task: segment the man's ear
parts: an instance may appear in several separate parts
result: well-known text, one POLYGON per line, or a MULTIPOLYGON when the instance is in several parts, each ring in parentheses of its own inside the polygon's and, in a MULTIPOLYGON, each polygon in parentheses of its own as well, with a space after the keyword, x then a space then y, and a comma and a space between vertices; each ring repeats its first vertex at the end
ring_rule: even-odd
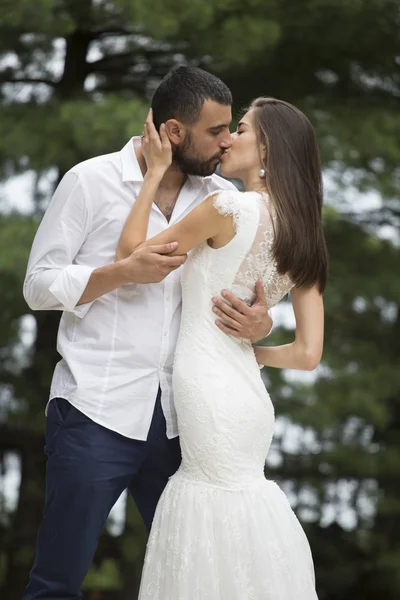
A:
POLYGON ((180 144, 183 140, 185 136, 185 128, 183 124, 178 121, 174 119, 169 119, 165 124, 167 134, 171 142, 176 145, 180 144))

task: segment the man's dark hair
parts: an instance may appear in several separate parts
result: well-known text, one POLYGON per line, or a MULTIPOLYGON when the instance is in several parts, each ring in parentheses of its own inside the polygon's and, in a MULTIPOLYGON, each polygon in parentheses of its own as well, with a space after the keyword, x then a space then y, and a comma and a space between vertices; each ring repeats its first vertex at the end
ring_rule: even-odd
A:
POLYGON ((211 100, 223 105, 232 105, 232 96, 228 87, 217 77, 199 68, 188 66, 179 66, 170 71, 159 84, 152 98, 153 119, 157 129, 168 120, 174 118, 185 124, 192 124, 198 120, 203 105, 206 100, 211 100))

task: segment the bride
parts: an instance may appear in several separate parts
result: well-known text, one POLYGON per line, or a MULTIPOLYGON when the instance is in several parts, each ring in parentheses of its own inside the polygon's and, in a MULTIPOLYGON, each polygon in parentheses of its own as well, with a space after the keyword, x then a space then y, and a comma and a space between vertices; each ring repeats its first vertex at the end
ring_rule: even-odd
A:
MULTIPOLYGON (((284 494, 274 482, 265 479, 264 466, 274 429, 274 408, 260 375, 259 365, 281 368, 314 369, 320 361, 323 343, 323 292, 326 284, 327 256, 321 221, 322 191, 319 151, 312 126, 304 115, 290 104, 271 98, 259 98, 253 102, 232 137, 232 144, 221 159, 221 171, 224 176, 242 179, 246 192, 222 191, 211 195, 181 221, 145 242, 150 211, 159 183, 172 162, 172 147, 168 133, 168 122, 157 132, 150 112, 145 125, 142 146, 147 166, 144 184, 127 220, 117 248, 117 259, 123 259, 139 246, 177 242, 171 254, 183 254, 192 250, 182 272, 183 313, 174 363, 173 381, 182 455, 182 465, 171 478, 159 502, 148 543, 138 600, 316 600, 313 563, 308 541, 284 494), (263 280, 268 305, 272 307, 290 291, 296 320, 295 340, 290 344, 274 347, 254 347, 247 340, 226 336, 215 324, 209 310, 212 298, 223 288, 230 290, 250 304, 253 300, 255 281, 263 280)), ((225 327, 229 325, 229 317, 224 316, 225 327)))

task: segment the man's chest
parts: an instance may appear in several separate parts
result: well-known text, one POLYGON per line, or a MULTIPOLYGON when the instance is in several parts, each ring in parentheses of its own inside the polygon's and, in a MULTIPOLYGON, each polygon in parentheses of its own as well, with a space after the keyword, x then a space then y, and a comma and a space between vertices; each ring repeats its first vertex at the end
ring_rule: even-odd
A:
POLYGON ((170 221, 176 204, 181 192, 180 190, 159 190, 156 194, 154 201, 154 203, 158 208, 168 223, 170 221))
MULTIPOLYGON (((140 192, 142 186, 136 182, 126 182, 123 187, 117 189, 111 189, 106 193, 99 193, 92 199, 93 209, 92 227, 79 253, 84 262, 88 259, 90 264, 105 264, 114 259, 115 251, 124 225, 132 207, 140 192)), ((150 212, 147 239, 152 238, 170 226, 181 220, 192 210, 201 203, 208 191, 205 186, 184 185, 181 190, 174 190, 162 189, 157 193, 150 212)))
MULTIPOLYGON (((80 259, 85 263, 97 265, 114 261, 116 248, 125 223, 135 200, 137 196, 132 197, 121 196, 112 202, 98 203, 97 207, 93 214, 92 226, 78 254, 80 259)), ((184 210, 178 216, 174 210, 177 198, 167 195, 158 199, 159 204, 154 203, 151 209, 148 226, 147 239, 154 237, 185 215, 188 211, 184 210)))

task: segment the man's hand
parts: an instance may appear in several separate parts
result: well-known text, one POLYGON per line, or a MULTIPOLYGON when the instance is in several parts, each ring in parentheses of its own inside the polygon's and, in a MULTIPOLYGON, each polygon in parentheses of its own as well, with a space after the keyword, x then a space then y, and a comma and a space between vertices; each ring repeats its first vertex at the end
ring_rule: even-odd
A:
POLYGON ((187 255, 169 256, 167 255, 177 248, 177 242, 167 243, 169 244, 145 246, 136 250, 128 257, 122 260, 124 264, 124 274, 126 279, 126 283, 130 282, 142 284, 156 283, 161 281, 171 272, 185 263, 187 255))
POLYGON ((118 260, 111 264, 94 269, 90 276, 88 283, 77 304, 79 305, 91 302, 104 295, 128 283, 154 283, 162 281, 168 274, 186 262, 187 255, 169 256, 167 255, 177 248, 177 242, 172 242, 167 244, 150 246, 144 247, 134 251, 131 255, 124 259, 118 260))
POLYGON ((250 307, 234 295, 226 291, 222 291, 222 295, 226 302, 217 297, 211 298, 214 304, 213 311, 219 318, 216 322, 217 326, 227 334, 237 338, 244 338, 250 340, 251 343, 255 343, 267 336, 272 328, 272 320, 269 315, 262 281, 257 281, 255 290, 256 296, 253 305, 250 307), (227 303, 228 301, 232 306, 227 303))

